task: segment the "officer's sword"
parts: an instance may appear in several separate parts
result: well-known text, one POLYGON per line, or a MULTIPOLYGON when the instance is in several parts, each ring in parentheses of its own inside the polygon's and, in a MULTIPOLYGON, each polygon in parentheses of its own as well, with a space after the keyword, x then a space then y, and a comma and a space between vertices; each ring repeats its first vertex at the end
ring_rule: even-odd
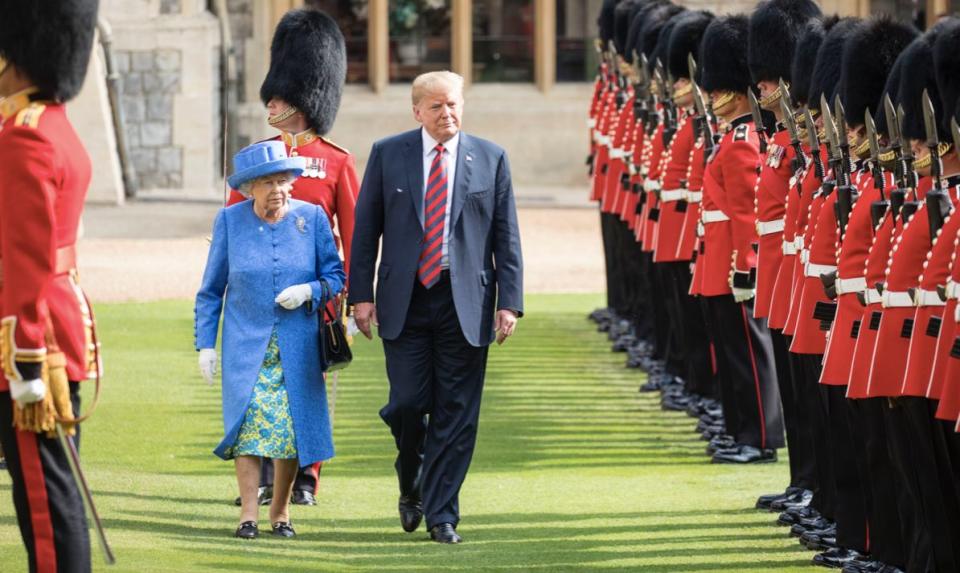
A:
POLYGON ((61 423, 57 422, 56 426, 58 438, 67 458, 74 480, 81 495, 86 509, 94 523, 96 534, 107 565, 114 565, 116 560, 106 536, 106 532, 95 506, 93 498, 80 464, 79 456, 72 438, 66 434, 61 423))

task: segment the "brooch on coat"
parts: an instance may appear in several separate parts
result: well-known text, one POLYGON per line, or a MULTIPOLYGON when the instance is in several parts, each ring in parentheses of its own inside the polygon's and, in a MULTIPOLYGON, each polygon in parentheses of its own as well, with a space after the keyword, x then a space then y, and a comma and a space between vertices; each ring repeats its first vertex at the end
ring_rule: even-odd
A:
POLYGON ((326 179, 326 159, 322 158, 306 157, 306 167, 300 176, 321 179, 326 179))
POLYGON ((297 229, 300 233, 305 234, 306 232, 306 220, 302 217, 297 217, 295 223, 297 229))

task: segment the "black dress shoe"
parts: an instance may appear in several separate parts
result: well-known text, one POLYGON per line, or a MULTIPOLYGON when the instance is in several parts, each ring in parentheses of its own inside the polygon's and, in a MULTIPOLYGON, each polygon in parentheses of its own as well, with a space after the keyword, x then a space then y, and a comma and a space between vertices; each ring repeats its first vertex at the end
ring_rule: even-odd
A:
POLYGON ((892 573, 900 570, 895 567, 889 566, 879 561, 872 560, 865 556, 858 559, 853 560, 844 565, 842 569, 842 573, 892 573))
POLYGON ((853 550, 842 548, 834 548, 814 556, 812 562, 816 565, 831 568, 841 568, 846 564, 860 557, 859 553, 853 550))
POLYGON ((807 507, 812 500, 813 496, 813 491, 802 489, 797 492, 771 503, 771 509, 777 511, 784 511, 792 507, 807 507))
POLYGON ((815 509, 809 506, 803 507, 795 507, 785 510, 778 515, 777 523, 781 525, 790 526, 805 518, 813 518, 819 514, 815 509))
POLYGON ((772 449, 761 449, 746 445, 742 445, 734 450, 719 450, 712 457, 711 462, 718 464, 755 464, 776 462, 777 458, 776 450, 772 449))
POLYGON ((296 534, 290 522, 274 522, 272 526, 273 535, 276 536, 288 538, 294 537, 296 534))
POLYGON ((790 486, 783 492, 758 496, 755 506, 758 509, 771 509, 771 505, 773 502, 781 500, 800 490, 800 488, 790 486))
POLYGON ((640 392, 654 392, 660 390, 660 385, 659 381, 653 380, 649 380, 649 381, 641 385, 639 389, 640 392))
POLYGON ((235 532, 235 537, 243 539, 256 539, 259 535, 258 525, 256 521, 245 521, 239 525, 235 532))
POLYGON ((415 531, 419 526, 423 517, 422 501, 408 496, 400 496, 398 506, 401 524, 404 531, 409 533, 415 531))
POLYGON ((732 436, 725 434, 719 434, 711 438, 705 450, 708 456, 713 456, 719 451, 729 449, 736 446, 735 441, 732 436))
POLYGON ((312 491, 306 490, 299 490, 295 489, 292 494, 291 498, 291 502, 296 505, 314 506, 318 504, 312 491))
POLYGON ((791 535, 798 537, 809 532, 817 533, 829 529, 835 529, 835 523, 821 516, 818 516, 812 519, 802 518, 791 526, 791 535))
POLYGON ((0 456, 0 470, 6 470, 7 468, 7 463, 5 459, 5 457, 0 456))
POLYGON ((816 551, 826 551, 839 548, 834 531, 834 534, 827 534, 820 536, 812 534, 808 534, 800 537, 801 544, 811 550, 816 551))
POLYGON ((430 529, 430 535, 431 539, 439 543, 450 544, 459 544, 463 539, 457 534, 453 525, 448 523, 441 523, 430 529))

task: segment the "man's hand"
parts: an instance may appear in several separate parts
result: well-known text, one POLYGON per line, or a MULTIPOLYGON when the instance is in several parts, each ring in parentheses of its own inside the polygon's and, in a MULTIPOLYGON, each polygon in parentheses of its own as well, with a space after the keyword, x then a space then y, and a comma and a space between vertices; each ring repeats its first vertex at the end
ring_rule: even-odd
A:
POLYGON ((10 390, 12 399, 17 402, 17 405, 21 408, 39 401, 43 399, 46 393, 46 384, 40 379, 36 379, 21 381, 9 379, 10 390))
POLYGON ((212 385, 217 371, 217 353, 215 349, 209 348, 201 349, 199 353, 198 364, 201 375, 208 385, 212 385))
POLYGON ((356 324, 360 331, 366 338, 371 339, 373 338, 371 326, 379 326, 376 314, 376 308, 374 303, 370 302, 361 302, 354 305, 354 316, 356 324))
POLYGON ((498 345, 502 345, 504 341, 514 333, 518 320, 516 311, 504 309, 505 310, 498 310, 496 314, 495 325, 495 330, 497 333, 496 341, 498 345))

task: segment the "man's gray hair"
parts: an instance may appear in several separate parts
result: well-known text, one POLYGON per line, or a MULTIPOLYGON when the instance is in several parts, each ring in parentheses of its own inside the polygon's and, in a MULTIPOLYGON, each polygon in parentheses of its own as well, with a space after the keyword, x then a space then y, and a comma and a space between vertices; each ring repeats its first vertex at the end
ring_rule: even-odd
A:
POLYGON ((424 73, 418 76, 414 79, 412 86, 412 97, 413 105, 418 105, 421 99, 427 94, 442 88, 453 89, 462 95, 464 86, 464 78, 458 74, 450 71, 436 71, 424 73))

